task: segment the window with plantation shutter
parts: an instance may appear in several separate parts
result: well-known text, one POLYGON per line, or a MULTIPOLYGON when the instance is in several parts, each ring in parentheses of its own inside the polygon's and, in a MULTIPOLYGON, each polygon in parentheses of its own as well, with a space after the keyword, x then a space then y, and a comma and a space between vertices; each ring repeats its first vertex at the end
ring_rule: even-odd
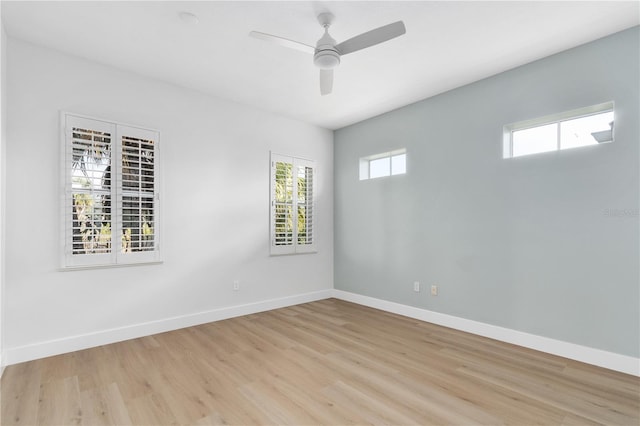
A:
POLYGON ((271 153, 271 233, 271 254, 290 254, 315 252, 315 199, 314 195, 315 163, 312 161, 271 153))
POLYGON ((64 246, 63 267, 103 266, 138 263, 156 262, 160 260, 159 229, 159 180, 158 153, 159 133, 155 131, 63 113, 62 118, 64 149, 63 161, 64 179, 63 222, 64 246))

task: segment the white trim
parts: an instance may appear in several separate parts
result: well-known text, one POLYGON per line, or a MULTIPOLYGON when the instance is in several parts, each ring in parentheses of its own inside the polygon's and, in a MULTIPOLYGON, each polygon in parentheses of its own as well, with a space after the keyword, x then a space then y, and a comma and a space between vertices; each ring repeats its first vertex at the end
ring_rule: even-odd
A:
POLYGON ((94 270, 114 268, 131 267, 157 265, 163 264, 164 263, 163 259, 158 261, 141 262, 131 263, 109 264, 83 265, 65 267, 61 267, 56 270, 59 272, 68 272, 82 270, 94 270))
POLYGON ((231 318, 330 298, 332 294, 332 288, 313 292, 233 306, 153 321, 117 328, 36 343, 7 349, 3 360, 5 365, 9 365, 108 344, 207 323, 231 318))
POLYGON ((2 370, 8 365, 117 342, 245 315, 331 298, 347 301, 431 323, 478 335, 578 361, 640 377, 640 359, 545 337, 414 307, 335 289, 327 289, 318 291, 217 309, 128 326, 6 349, 2 357, 2 370))
POLYGON ((569 120, 570 119, 575 119, 610 111, 614 111, 615 105, 614 101, 609 101, 598 104, 553 114, 551 114, 541 117, 519 121, 505 125, 504 128, 510 132, 527 129, 569 120))
POLYGON ((428 322, 490 338, 501 341, 590 364, 636 376, 640 376, 640 359, 589 347, 531 334, 515 330, 440 313, 371 297, 334 289, 333 297, 339 299, 428 322))

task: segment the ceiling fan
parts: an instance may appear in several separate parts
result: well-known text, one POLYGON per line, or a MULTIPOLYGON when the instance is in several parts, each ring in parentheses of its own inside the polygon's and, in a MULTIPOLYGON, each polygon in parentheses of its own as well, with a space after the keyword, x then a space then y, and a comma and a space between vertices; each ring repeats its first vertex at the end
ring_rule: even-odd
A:
POLYGON ((325 30, 324 34, 318 41, 315 47, 302 43, 273 35, 255 31, 250 31, 250 36, 260 39, 276 43, 282 46, 313 54, 313 62, 320 70, 320 87, 321 95, 326 95, 331 93, 333 85, 333 69, 339 65, 341 56, 364 49, 397 37, 406 33, 404 23, 399 21, 374 29, 351 38, 339 44, 330 36, 328 31, 334 19, 334 15, 330 13, 320 13, 317 20, 325 30))

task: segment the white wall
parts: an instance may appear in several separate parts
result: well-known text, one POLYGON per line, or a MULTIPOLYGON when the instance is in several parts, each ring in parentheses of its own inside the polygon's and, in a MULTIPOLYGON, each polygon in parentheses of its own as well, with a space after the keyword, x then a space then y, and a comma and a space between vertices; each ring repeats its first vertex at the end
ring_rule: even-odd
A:
POLYGON ((332 132, 306 124, 114 69, 9 38, 8 53, 6 235, 6 299, 6 341, 8 363, 71 349, 89 342, 100 344, 126 334, 109 332, 151 322, 162 328, 209 318, 205 315, 182 323, 175 318, 274 299, 294 300, 290 297, 331 290, 333 277, 332 132), (59 270, 59 111, 62 110, 159 129, 164 172, 162 265, 63 272, 59 270), (317 160, 318 170, 318 254, 269 257, 269 150, 317 160), (232 292, 232 282, 239 279, 241 290, 232 292))
POLYGON ((5 205, 5 163, 6 129, 6 35, 0 13, 0 81, 0 148, 0 376, 4 368, 4 363, 5 359, 4 352, 4 330, 5 324, 4 317, 5 311, 4 307, 5 265, 4 247, 5 233, 4 207, 5 205))

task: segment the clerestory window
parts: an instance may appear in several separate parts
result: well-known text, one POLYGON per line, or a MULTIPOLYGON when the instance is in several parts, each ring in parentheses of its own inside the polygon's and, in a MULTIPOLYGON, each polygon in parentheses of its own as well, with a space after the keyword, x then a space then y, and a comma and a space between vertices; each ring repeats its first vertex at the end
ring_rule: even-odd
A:
POLYGON ((359 176, 360 180, 365 180, 396 175, 405 174, 406 172, 406 157, 407 159, 406 149, 400 149, 394 151, 376 154, 360 158, 359 163, 359 176))
POLYGON ((512 124, 504 126, 503 158, 510 158, 546 152, 562 150, 613 142, 614 138, 614 107, 613 102, 605 103, 512 124))

